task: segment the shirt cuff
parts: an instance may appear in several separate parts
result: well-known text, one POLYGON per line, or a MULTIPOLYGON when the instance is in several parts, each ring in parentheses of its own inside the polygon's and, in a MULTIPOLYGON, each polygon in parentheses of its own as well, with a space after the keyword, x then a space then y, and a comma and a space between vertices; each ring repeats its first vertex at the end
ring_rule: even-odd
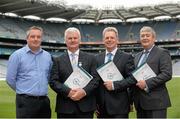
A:
POLYGON ((86 95, 87 95, 85 90, 83 88, 83 91, 86 97, 86 95))

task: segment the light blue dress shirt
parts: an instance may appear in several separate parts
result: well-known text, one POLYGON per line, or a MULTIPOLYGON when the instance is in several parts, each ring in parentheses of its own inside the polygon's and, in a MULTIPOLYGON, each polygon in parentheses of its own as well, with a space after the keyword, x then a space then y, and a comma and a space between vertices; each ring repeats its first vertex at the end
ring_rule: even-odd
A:
POLYGON ((149 51, 148 52, 147 56, 148 58, 149 54, 154 46, 154 44, 151 48, 146 51, 145 50, 144 48, 143 53, 139 61, 137 66, 139 67, 141 63, 142 65, 142 60, 143 60, 145 56, 145 52, 149 51))
POLYGON ((25 94, 35 96, 44 96, 48 94, 48 83, 50 71, 52 65, 52 61, 51 56, 48 52, 42 49, 35 53, 32 52, 30 48, 29 48, 27 44, 26 46, 14 52, 10 57, 8 63, 7 73, 6 80, 8 84, 12 89, 16 91, 17 94, 25 94))
POLYGON ((104 63, 108 62, 108 58, 110 58, 106 55, 109 53, 111 53, 112 54, 111 59, 113 61, 115 55, 118 49, 117 47, 111 52, 109 52, 106 50, 105 58, 104 63))

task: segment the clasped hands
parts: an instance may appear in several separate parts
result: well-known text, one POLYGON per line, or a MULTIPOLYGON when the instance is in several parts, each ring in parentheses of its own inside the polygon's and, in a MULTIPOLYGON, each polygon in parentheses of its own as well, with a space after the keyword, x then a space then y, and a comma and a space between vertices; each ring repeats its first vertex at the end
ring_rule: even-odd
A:
POLYGON ((85 95, 86 97, 86 91, 85 93, 84 89, 80 88, 75 88, 77 89, 71 89, 68 95, 68 97, 74 101, 78 101, 84 97, 85 95))
POLYGON ((146 84, 145 80, 140 80, 136 83, 136 87, 137 85, 140 89, 144 90, 146 88, 146 84))

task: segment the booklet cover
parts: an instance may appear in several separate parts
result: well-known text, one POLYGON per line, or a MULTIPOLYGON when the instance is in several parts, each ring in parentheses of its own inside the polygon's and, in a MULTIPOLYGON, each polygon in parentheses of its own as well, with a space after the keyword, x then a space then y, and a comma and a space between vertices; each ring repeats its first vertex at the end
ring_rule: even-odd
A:
POLYGON ((70 88, 74 89, 75 88, 84 88, 93 78, 87 71, 82 68, 83 67, 78 66, 71 74, 65 82, 64 84, 70 88))
POLYGON ((146 80, 153 77, 156 77, 156 75, 149 65, 146 63, 142 65, 132 73, 135 78, 137 81, 142 80, 146 80))
POLYGON ((101 77, 103 81, 110 81, 108 80, 114 81, 118 81, 119 79, 119 81, 123 79, 123 76, 122 75, 117 68, 113 61, 110 61, 97 68, 97 71, 100 76, 101 77))

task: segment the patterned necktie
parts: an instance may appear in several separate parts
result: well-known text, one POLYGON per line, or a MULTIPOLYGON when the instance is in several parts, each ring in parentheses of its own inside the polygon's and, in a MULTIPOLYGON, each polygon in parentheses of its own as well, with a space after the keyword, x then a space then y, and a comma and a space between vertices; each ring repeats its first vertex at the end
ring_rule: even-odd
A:
POLYGON ((71 56, 71 62, 73 70, 76 68, 76 54, 72 53, 71 56))
POLYGON ((145 63, 148 57, 149 50, 148 52, 148 50, 143 53, 144 55, 143 59, 141 61, 138 66, 138 67, 145 63))
POLYGON ((112 60, 112 58, 113 54, 111 53, 107 53, 107 59, 108 57, 107 62, 108 62, 112 60))

